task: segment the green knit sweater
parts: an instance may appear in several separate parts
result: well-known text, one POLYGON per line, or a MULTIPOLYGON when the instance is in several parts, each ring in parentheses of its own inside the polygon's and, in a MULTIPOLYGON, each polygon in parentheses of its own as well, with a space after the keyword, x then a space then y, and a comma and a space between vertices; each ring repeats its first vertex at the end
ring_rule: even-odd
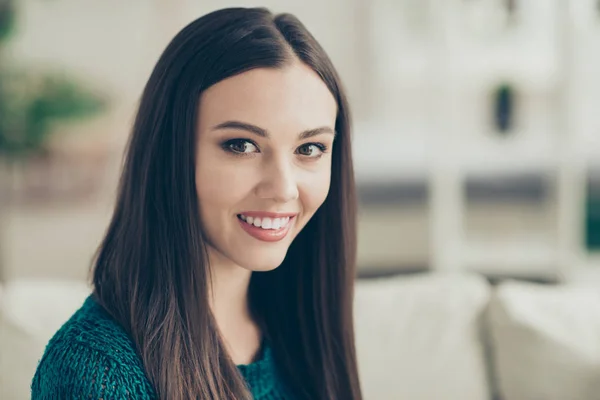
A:
MULTIPOLYGON (((136 352, 133 344, 129 337, 116 321, 110 317, 100 305, 90 295, 83 305, 61 328, 48 343, 32 382, 32 400, 81 399, 103 400, 116 399, 147 400, 157 398, 154 390, 145 374, 141 359, 136 352)), ((245 380, 256 400, 285 400, 291 398, 277 374, 277 369, 270 348, 266 345, 260 357, 256 362, 246 365, 239 365, 238 369, 245 380)))

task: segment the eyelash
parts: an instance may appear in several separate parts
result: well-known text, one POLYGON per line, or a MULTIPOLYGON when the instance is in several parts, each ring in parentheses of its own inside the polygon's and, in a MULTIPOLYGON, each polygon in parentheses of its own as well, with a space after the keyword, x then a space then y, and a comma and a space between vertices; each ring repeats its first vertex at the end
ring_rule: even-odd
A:
MULTIPOLYGON (((227 152, 235 156, 245 157, 250 156, 257 153, 249 153, 239 152, 232 149, 231 145, 235 144, 244 143, 248 143, 254 146, 258 149, 258 145, 251 140, 247 139, 238 138, 225 141, 222 145, 222 148, 227 152)), ((319 155, 313 156, 305 156, 306 158, 315 160, 321 158, 323 154, 327 152, 328 146, 322 143, 316 142, 310 142, 302 145, 299 148, 311 146, 311 145, 317 147, 320 151, 319 155)))

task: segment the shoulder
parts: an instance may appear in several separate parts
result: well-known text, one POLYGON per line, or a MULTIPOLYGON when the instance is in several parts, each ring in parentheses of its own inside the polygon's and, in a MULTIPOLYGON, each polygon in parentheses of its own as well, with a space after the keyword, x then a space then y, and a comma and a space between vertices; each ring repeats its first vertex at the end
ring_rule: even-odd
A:
POLYGON ((124 330, 97 304, 93 298, 89 297, 82 306, 61 328, 49 342, 39 363, 32 384, 32 399, 71 398, 87 398, 91 399, 110 398, 123 398, 148 399, 152 398, 152 389, 145 375, 141 360, 137 354, 132 342, 124 330))

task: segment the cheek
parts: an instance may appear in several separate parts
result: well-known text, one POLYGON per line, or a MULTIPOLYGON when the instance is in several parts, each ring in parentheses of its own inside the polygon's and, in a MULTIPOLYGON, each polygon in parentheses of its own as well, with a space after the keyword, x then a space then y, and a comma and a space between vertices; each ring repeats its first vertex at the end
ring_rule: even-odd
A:
POLYGON ((305 179, 304 179, 299 188, 301 195, 301 202, 302 200, 304 211, 311 216, 324 202, 328 194, 330 186, 330 168, 316 174, 312 174, 305 179))
POLYGON ((248 196, 252 189, 253 179, 248 169, 241 168, 220 161, 211 162, 208 158, 203 162, 199 162, 196 168, 196 186, 198 198, 202 213, 205 214, 211 213, 207 217, 211 218, 224 212, 229 212, 246 197, 248 196))

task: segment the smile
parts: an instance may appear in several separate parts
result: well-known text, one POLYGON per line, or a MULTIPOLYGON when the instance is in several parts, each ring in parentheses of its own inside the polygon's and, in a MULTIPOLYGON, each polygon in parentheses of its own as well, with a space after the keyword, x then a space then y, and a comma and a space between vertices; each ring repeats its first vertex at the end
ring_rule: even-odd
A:
POLYGON ((289 222, 290 217, 276 218, 264 217, 264 218, 248 216, 242 215, 244 214, 239 214, 238 217, 249 224, 259 228, 267 230, 268 229, 276 230, 284 228, 289 222))
POLYGON ((279 217, 275 218, 269 217, 257 217, 247 216, 243 214, 238 214, 237 217, 242 228, 253 237, 259 240, 269 242, 273 242, 281 240, 286 236, 293 224, 295 217, 291 216, 279 217))

